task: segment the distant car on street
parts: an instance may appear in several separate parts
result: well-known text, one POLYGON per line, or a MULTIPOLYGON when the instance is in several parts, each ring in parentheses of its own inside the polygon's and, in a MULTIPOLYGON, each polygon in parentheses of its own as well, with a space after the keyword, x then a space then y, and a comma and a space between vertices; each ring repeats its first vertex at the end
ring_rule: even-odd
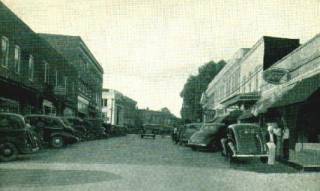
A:
POLYGON ((26 124, 24 119, 22 115, 10 113, 0 113, 0 161, 11 161, 16 159, 18 154, 26 154, 35 152, 39 149, 37 137, 28 124, 26 124))
POLYGON ((156 133, 157 133, 156 131, 158 130, 154 129, 149 128, 141 130, 141 132, 140 137, 143 138, 147 137, 155 139, 156 137, 156 133))
POLYGON ((263 135, 262 129, 257 125, 249 123, 241 123, 239 124, 235 124, 228 126, 227 131, 227 136, 221 140, 222 148, 223 148, 222 153, 230 162, 234 161, 235 159, 244 158, 260 158, 262 162, 267 162, 268 152, 266 142, 263 135))
POLYGON ((224 135, 226 131, 226 125, 222 123, 204 123, 201 128, 192 135, 188 141, 188 142, 187 146, 191 147, 193 150, 200 149, 204 149, 208 150, 215 151, 221 148, 221 144, 220 141, 221 139, 224 135))
POLYGON ((77 134, 76 130, 64 123, 62 119, 58 117, 45 115, 25 115, 25 120, 32 126, 34 130, 38 135, 42 143, 45 144, 49 145, 54 148, 60 148, 67 144, 70 144, 75 143, 79 141, 79 138, 75 135, 77 134))
POLYGON ((191 136, 201 128, 202 124, 203 123, 189 123, 191 124, 187 124, 182 127, 179 132, 178 138, 178 142, 180 145, 185 144, 187 144, 188 141, 191 136))

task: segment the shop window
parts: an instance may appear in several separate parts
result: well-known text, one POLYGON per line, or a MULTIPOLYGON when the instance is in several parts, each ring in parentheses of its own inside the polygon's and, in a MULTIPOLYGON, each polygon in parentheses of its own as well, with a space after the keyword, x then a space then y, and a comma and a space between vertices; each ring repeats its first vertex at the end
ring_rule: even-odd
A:
POLYGON ((1 54, 0 56, 1 60, 1 64, 2 66, 7 68, 8 67, 9 51, 9 40, 8 38, 3 36, 1 39, 1 54))
POLYGON ((34 59, 32 55, 30 55, 29 58, 28 64, 29 78, 30 81, 33 81, 34 77, 34 59))
POLYGON ((21 50, 19 46, 17 45, 15 46, 14 59, 14 69, 15 73, 19 74, 20 72, 21 55, 21 50))

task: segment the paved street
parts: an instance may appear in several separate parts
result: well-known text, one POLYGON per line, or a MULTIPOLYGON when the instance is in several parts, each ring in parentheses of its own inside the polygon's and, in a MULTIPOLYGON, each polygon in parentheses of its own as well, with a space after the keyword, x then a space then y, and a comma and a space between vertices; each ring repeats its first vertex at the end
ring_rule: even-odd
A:
POLYGON ((261 163, 257 160, 248 161, 238 164, 229 165, 218 153, 202 152, 195 152, 188 148, 173 144, 169 137, 152 139, 141 139, 136 135, 129 135, 122 137, 79 143, 60 150, 44 150, 36 154, 20 157, 18 161, 7 163, 0 163, 0 187, 2 191, 11 190, 104 190, 181 190, 201 191, 208 190, 320 190, 320 173, 301 173, 293 169, 280 164, 271 167, 261 163))

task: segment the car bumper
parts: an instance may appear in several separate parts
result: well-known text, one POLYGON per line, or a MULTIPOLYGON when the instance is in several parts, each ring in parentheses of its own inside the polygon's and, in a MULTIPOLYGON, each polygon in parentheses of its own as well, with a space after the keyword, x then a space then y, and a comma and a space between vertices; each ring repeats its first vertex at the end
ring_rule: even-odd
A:
POLYGON ((256 158, 267 157, 270 155, 266 154, 255 154, 257 155, 253 154, 234 154, 231 156, 238 158, 256 158))
POLYGON ((207 144, 199 143, 192 142, 188 141, 187 146, 194 147, 207 147, 207 144))

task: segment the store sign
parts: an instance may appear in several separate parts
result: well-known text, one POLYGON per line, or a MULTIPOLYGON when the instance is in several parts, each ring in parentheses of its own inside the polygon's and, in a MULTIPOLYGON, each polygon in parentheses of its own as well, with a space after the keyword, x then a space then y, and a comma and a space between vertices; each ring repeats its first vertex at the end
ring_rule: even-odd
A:
POLYGON ((281 84, 286 82, 290 79, 290 75, 288 70, 280 68, 271 68, 263 72, 263 79, 267 82, 273 84, 277 84, 275 85, 281 84))

